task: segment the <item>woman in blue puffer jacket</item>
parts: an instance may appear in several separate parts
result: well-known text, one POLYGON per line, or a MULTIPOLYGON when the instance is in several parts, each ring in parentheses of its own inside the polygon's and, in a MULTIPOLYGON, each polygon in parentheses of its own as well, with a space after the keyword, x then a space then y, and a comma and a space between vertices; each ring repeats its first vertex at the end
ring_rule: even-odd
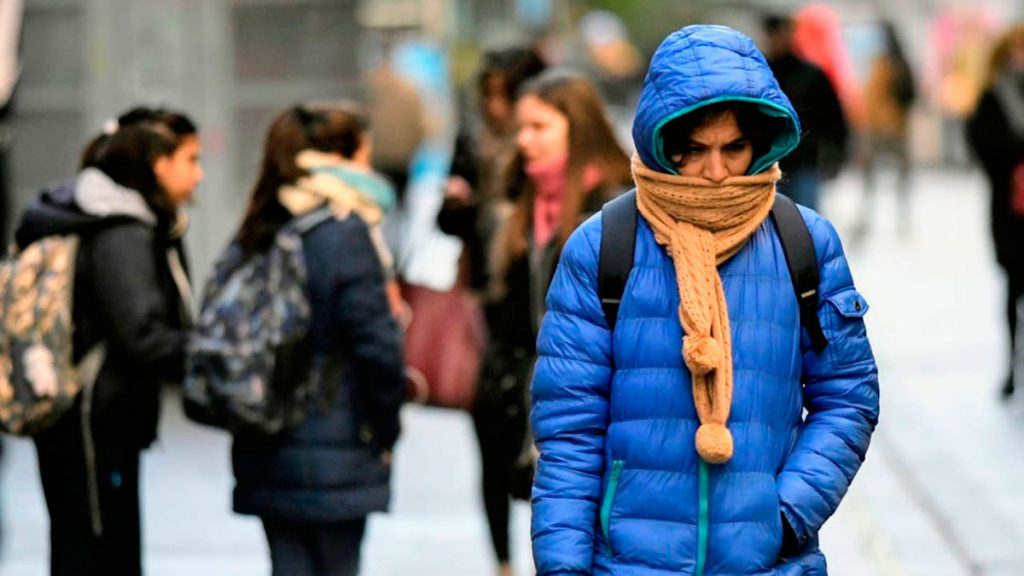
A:
POLYGON ((549 292, 532 391, 534 433, 541 454, 533 492, 533 552, 539 574, 726 575, 826 575, 826 564, 817 544, 818 531, 837 507, 864 458, 880 410, 877 371, 862 319, 868 306, 856 290, 836 232, 828 221, 802 206, 799 210, 812 236, 820 275, 818 317, 829 344, 817 353, 802 325, 784 253, 769 215, 780 173, 776 162, 795 148, 800 136, 799 119, 751 39, 723 26, 690 26, 668 36, 652 58, 632 131, 638 154, 633 158, 638 213, 634 262, 612 332, 604 316, 597 289, 601 218, 591 218, 569 238, 549 292))

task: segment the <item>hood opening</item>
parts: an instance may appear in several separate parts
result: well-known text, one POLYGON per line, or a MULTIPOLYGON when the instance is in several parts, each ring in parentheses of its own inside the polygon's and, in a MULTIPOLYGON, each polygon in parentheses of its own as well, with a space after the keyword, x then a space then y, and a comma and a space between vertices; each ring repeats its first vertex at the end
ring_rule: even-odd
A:
POLYGON ((746 102, 754 104, 759 112, 768 118, 776 120, 777 129, 767 151, 757 157, 753 158, 747 175, 754 175, 762 172, 794 150, 799 143, 800 128, 798 120, 785 107, 767 100, 741 96, 722 96, 703 101, 675 112, 659 121, 652 133, 651 149, 659 166, 651 168, 660 169, 670 174, 679 175, 677 170, 670 161, 665 151, 664 130, 669 123, 686 115, 708 106, 724 102, 746 102))

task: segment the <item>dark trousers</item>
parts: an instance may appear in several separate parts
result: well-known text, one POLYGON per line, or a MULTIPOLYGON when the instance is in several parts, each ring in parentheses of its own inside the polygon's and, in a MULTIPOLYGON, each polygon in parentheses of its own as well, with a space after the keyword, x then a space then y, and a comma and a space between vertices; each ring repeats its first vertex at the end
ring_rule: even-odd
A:
POLYGON ((139 487, 139 449, 96 439, 94 471, 97 502, 91 503, 86 459, 80 413, 77 404, 55 426, 35 439, 41 480, 50 519, 50 560, 52 576, 138 576, 142 574, 139 487), (98 504, 98 519, 93 507, 98 504))
POLYGON ((515 483, 521 480, 518 476, 516 464, 520 455, 526 424, 525 408, 509 423, 507 413, 502 409, 498 411, 490 407, 482 407, 478 405, 473 414, 474 425, 480 450, 482 475, 482 492, 489 531, 494 551, 500 564, 510 560, 509 531, 511 497, 516 491, 515 483))
POLYGON ((366 524, 366 518, 346 521, 327 523, 293 522, 262 519, 270 551, 272 567, 272 576, 356 576, 359 571, 361 546, 366 524))

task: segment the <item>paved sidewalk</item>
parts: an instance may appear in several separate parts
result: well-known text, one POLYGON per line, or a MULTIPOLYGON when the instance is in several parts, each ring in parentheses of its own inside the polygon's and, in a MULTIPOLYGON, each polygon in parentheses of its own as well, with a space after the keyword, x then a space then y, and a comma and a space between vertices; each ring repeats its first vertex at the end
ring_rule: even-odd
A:
MULTIPOLYGON (((924 172, 915 178, 915 219, 911 236, 902 239, 896 232, 893 197, 883 193, 879 199, 877 226, 859 246, 846 242, 858 287, 872 306, 867 325, 879 361, 882 386, 882 421, 866 463, 842 506, 821 535, 832 576, 1006 576, 1024 573, 1024 406, 1004 406, 995 399, 1004 361, 1002 283, 990 254, 982 179, 971 173, 924 172)), ((408 406, 404 414, 405 435, 396 454, 394 513, 372 519, 364 551, 367 576, 486 576, 494 574, 477 485, 478 463, 471 424, 464 414, 408 406)), ((222 576, 268 574, 265 545, 257 522, 231 514, 227 439, 224 435, 187 424, 172 401, 166 411, 161 442, 144 460, 146 566, 148 576, 222 576)), ((5 547, 0 576, 42 576, 46 574, 46 523, 31 444, 7 440, 2 483, 5 547)), ((847 239, 858 202, 858 181, 848 176, 836 185, 824 208, 847 239)), ((515 512, 514 551, 518 575, 531 574, 527 506, 519 505, 515 512)))

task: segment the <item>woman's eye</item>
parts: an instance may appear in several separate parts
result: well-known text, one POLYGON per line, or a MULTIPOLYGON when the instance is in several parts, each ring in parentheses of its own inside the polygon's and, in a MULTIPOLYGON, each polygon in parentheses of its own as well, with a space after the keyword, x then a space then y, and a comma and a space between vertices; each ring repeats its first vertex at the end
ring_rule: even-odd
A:
POLYGON ((746 142, 738 142, 729 144, 725 148, 725 150, 730 153, 740 153, 745 151, 748 145, 746 142))

